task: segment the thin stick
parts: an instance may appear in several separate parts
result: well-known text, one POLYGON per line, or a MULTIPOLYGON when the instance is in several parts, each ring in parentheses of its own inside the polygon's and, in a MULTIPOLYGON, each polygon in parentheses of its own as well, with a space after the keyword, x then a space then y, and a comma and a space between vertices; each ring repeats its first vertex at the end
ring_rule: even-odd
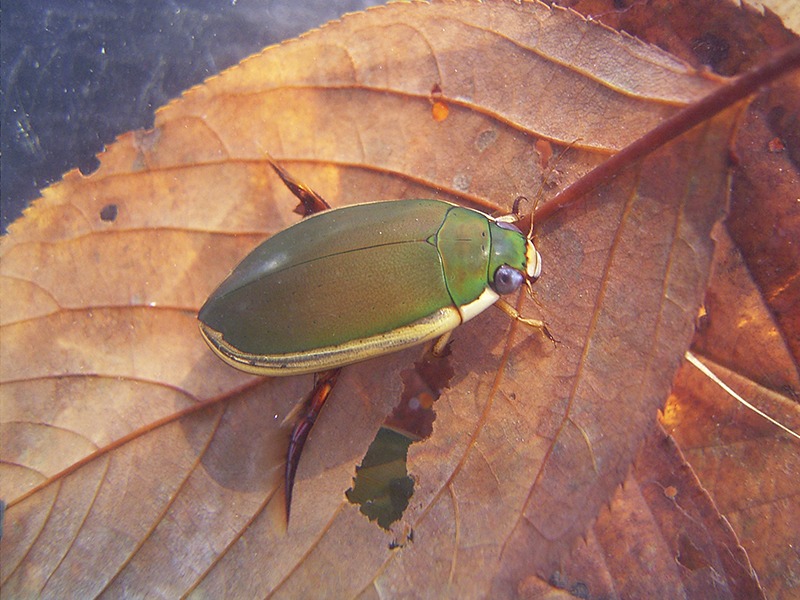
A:
POLYGON ((540 220, 551 216, 560 209, 611 179, 626 167, 654 151, 670 141, 756 91, 761 86, 795 69, 800 67, 800 41, 788 46, 766 62, 757 66, 700 100, 689 105, 614 155, 574 183, 560 192, 537 210, 536 219, 540 220))
POLYGON ((730 395, 743 405, 789 434, 800 440, 800 435, 779 422, 751 404, 732 389, 720 379, 704 364, 694 355, 690 351, 686 351, 685 357, 689 362, 730 395))

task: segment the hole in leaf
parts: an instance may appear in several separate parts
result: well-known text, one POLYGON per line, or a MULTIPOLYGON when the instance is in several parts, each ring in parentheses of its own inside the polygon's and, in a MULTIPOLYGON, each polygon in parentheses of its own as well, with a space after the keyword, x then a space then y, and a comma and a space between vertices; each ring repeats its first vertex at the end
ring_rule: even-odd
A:
POLYGON ((115 204, 108 204, 101 209, 100 213, 100 217, 102 221, 109 222, 113 222, 117 218, 118 212, 118 206, 115 204))
POLYGON ((396 538, 391 541, 388 545, 389 550, 394 550, 399 548, 403 548, 409 543, 413 543, 414 539, 414 532, 413 528, 408 528, 403 532, 403 537, 400 541, 396 538))
POLYGON ((361 464, 357 469, 353 487, 345 493, 350 503, 359 504, 361 512, 371 520, 375 520, 382 528, 387 529, 401 517, 413 493, 414 481, 407 475, 406 464, 407 452, 412 440, 401 433, 382 427, 371 444, 361 464))
POLYGON ((96 171, 100 166, 100 160, 94 155, 87 158, 82 162, 78 163, 78 168, 80 172, 83 176, 87 177, 96 171))
POLYGON ((407 457, 408 449, 412 443, 427 438, 431 433, 435 414, 432 405, 455 374, 448 360, 449 348, 442 357, 427 356, 402 374, 404 388, 400 401, 377 434, 356 471, 353 487, 346 491, 346 496, 351 503, 360 505, 360 511, 387 531, 392 524, 401 518, 413 493, 414 483, 407 470, 407 457))

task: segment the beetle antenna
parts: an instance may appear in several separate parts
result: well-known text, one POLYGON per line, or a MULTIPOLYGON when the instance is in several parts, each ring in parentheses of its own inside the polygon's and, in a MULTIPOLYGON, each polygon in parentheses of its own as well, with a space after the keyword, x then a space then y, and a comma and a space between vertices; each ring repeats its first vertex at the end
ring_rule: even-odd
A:
POLYGON ((534 232, 534 226, 535 218, 534 220, 535 213, 539 203, 539 196, 534 200, 530 215, 529 223, 529 227, 527 237, 528 240, 532 240, 534 232))

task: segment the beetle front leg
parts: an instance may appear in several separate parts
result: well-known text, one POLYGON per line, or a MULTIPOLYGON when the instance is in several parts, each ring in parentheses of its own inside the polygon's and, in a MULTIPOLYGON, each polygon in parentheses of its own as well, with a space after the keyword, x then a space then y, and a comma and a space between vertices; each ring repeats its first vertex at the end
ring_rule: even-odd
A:
POLYGON ((306 407, 305 413, 300 417, 293 427, 288 446, 285 470, 285 488, 286 518, 287 528, 289 520, 293 486, 295 477, 302 451, 308 436, 324 404, 335 386, 341 367, 316 374, 315 386, 305 401, 306 407))
POLYGON ((545 323, 541 320, 528 318, 521 316, 519 312, 512 306, 502 299, 498 299, 494 305, 513 319, 531 327, 538 329, 549 339, 555 344, 557 341, 551 333, 545 323))

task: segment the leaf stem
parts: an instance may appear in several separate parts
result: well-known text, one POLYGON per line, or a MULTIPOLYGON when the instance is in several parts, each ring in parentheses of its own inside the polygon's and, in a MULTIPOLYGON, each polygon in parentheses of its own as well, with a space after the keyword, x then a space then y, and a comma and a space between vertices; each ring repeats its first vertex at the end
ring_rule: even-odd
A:
POLYGON ((731 81, 706 97, 686 107, 614 155, 571 185, 560 192, 536 212, 537 222, 550 217, 556 212, 612 178, 625 168, 682 134, 756 91, 760 87, 796 68, 800 68, 800 40, 784 48, 770 59, 731 81))

